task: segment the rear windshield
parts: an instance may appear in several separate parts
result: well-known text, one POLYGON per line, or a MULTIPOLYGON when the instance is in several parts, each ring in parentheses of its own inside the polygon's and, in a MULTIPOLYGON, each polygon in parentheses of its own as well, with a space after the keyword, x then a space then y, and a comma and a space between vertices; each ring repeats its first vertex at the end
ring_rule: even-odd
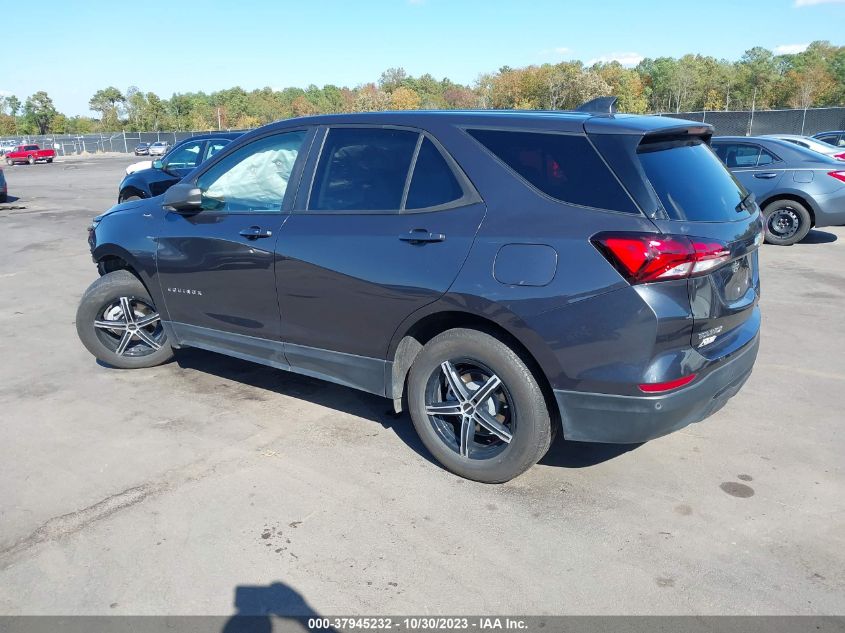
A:
POLYGON ((645 173, 670 219, 678 220, 710 222, 737 221, 746 218, 749 213, 739 204, 747 194, 708 146, 700 139, 691 140, 648 143, 641 144, 637 152, 645 173))

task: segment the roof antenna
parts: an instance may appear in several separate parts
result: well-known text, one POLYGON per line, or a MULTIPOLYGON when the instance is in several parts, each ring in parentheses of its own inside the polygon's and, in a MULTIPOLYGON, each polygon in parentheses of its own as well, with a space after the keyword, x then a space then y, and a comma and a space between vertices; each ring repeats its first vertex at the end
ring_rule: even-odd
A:
POLYGON ((582 112, 608 114, 613 114, 617 112, 616 104, 619 99, 615 96, 610 96, 606 97, 598 97, 584 103, 577 107, 575 111, 582 112))

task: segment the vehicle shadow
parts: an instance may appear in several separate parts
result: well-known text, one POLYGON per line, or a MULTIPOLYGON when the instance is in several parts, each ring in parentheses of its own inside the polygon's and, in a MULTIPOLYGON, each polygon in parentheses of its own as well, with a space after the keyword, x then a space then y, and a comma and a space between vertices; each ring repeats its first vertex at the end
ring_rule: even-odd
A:
POLYGON ((643 443, 631 444, 605 444, 581 442, 575 442, 566 440, 559 434, 546 455, 540 460, 539 464, 571 469, 589 467, 615 458, 639 447, 643 443))
POLYGON ((308 631, 318 628, 322 631, 335 632, 335 628, 309 627, 309 619, 322 617, 309 604, 301 594, 285 583, 278 581, 266 586, 236 586, 234 598, 236 613, 228 619, 223 628, 221 633, 271 633, 274 629, 273 620, 283 620, 283 625, 276 630, 291 631, 308 631))
POLYGON ((7 194, 7 197, 5 202, 0 202, 0 205, 11 204, 12 204, 16 202, 21 199, 20 198, 12 195, 7 194))
POLYGON ((809 244, 818 244, 831 243, 837 241, 838 236, 829 232, 816 229, 811 229, 804 239, 797 243, 798 245, 809 244))
MULTIPOLYGON (((198 349, 186 348, 175 352, 175 361, 180 367, 203 372, 285 396, 301 399, 315 404, 376 422, 386 429, 390 429, 410 448, 427 461, 439 467, 417 435, 407 411, 400 414, 394 414, 391 401, 381 397, 317 379, 198 349)), ((540 464, 564 468, 583 468, 607 461, 636 448, 642 444, 598 444, 566 441, 559 433, 557 438, 540 464)))
POLYGON ((430 463, 436 464, 419 438, 406 411, 398 415, 393 411, 392 402, 382 397, 325 381, 198 349, 187 348, 175 351, 175 361, 181 367, 203 372, 282 395, 308 401, 314 404, 376 422, 386 429, 392 430, 405 444, 430 463))

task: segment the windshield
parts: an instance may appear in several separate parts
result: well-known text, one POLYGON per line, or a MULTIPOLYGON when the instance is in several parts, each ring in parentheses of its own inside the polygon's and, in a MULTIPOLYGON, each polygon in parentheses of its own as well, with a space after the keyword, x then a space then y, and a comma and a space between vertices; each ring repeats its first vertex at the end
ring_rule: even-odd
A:
POLYGON ((637 153, 646 175, 670 219, 678 220, 710 222, 735 221, 746 218, 748 213, 741 204, 747 193, 703 140, 699 138, 658 142, 645 142, 639 146, 637 153))

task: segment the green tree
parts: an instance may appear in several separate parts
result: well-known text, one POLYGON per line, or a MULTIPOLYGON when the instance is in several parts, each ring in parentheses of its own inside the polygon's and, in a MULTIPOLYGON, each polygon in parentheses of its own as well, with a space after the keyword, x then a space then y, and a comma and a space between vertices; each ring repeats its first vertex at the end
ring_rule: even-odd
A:
POLYGON ((5 98, 5 106, 9 109, 9 113, 11 117, 16 117, 21 107, 21 103, 19 99, 14 95, 10 95, 5 98))
POLYGON ((45 91, 38 91, 26 99, 23 107, 24 119, 25 124, 29 130, 37 130, 37 134, 46 134, 50 129, 50 124, 53 119, 58 113, 54 105, 52 100, 45 91))
POLYGON ((104 89, 98 90, 89 101, 89 107, 92 111, 100 113, 101 119, 101 124, 104 130, 116 130, 120 128, 119 115, 119 104, 123 104, 126 100, 125 96, 116 88, 111 86, 104 89))

